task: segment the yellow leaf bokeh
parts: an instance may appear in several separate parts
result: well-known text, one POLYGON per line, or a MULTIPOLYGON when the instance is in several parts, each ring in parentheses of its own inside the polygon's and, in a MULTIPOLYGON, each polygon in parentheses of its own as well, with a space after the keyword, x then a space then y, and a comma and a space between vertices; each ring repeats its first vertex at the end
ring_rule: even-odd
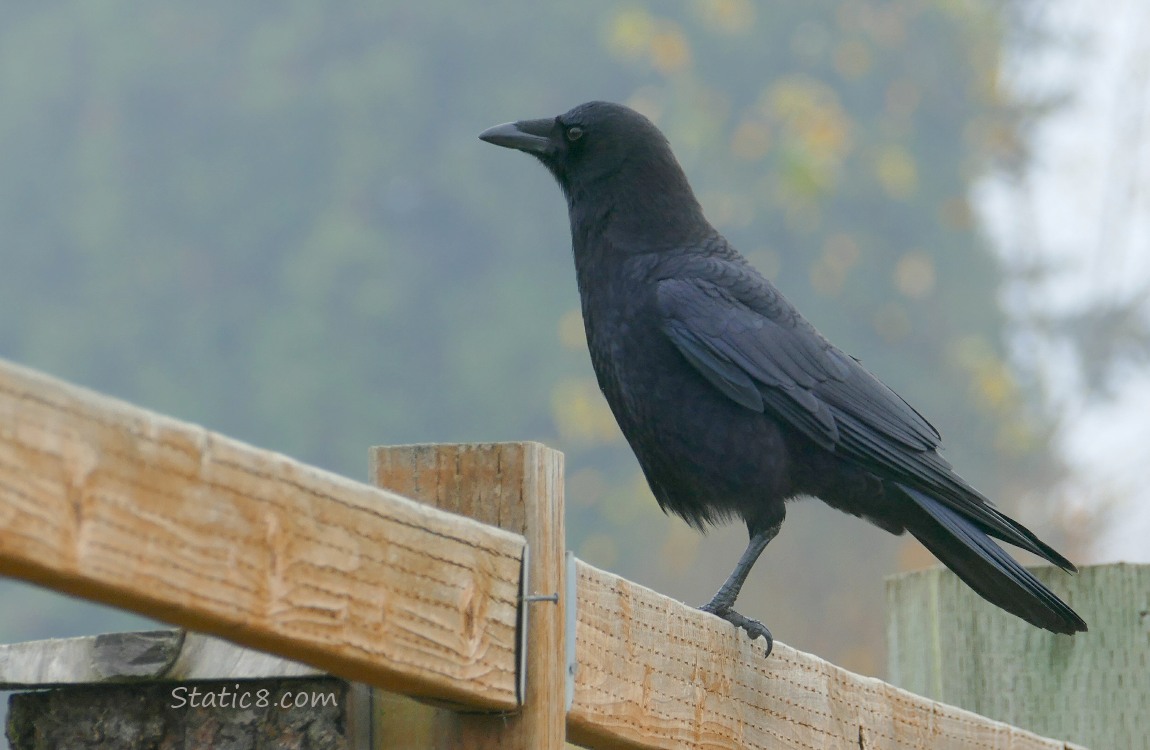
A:
POLYGON ((559 433, 563 438, 588 443, 613 442, 621 436, 614 418, 595 381, 589 378, 570 378, 559 381, 553 389, 551 401, 553 419, 559 433))
POLYGON ((895 267, 894 274, 895 285, 902 294, 913 299, 924 299, 933 291, 936 279, 934 263, 929 255, 921 251, 915 251, 904 254, 898 261, 895 267))
POLYGON ((893 198, 904 199, 911 197, 917 185, 918 180, 917 169, 913 158, 903 147, 896 145, 889 145, 879 150, 874 163, 875 174, 878 181, 888 195, 893 198))
POLYGON ((745 33, 751 29, 756 19, 756 6, 749 0, 695 0, 696 11, 705 23, 718 30, 728 34, 745 33))

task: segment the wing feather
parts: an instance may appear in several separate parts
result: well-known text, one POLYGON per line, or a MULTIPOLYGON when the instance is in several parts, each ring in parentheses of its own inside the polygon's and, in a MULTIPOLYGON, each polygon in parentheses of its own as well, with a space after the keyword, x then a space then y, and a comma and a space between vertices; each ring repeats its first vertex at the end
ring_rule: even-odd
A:
POLYGON ((772 414, 828 450, 836 451, 883 477, 901 482, 938 497, 942 503, 972 519, 987 533, 1061 564, 1068 562, 1047 545, 997 511, 987 499, 964 482, 936 451, 941 436, 925 418, 851 357, 838 350, 778 297, 748 303, 712 280, 675 278, 660 281, 656 291, 663 331, 691 365, 718 390, 743 407, 772 414))
POLYGON ((922 416, 853 359, 839 351, 794 313, 775 318, 751 307, 714 282, 697 279, 666 279, 658 283, 657 294, 665 334, 700 373, 736 403, 761 412, 765 407, 786 418, 807 437, 832 450, 843 440, 837 414, 849 415, 907 449, 928 451, 939 445, 939 434, 922 416))

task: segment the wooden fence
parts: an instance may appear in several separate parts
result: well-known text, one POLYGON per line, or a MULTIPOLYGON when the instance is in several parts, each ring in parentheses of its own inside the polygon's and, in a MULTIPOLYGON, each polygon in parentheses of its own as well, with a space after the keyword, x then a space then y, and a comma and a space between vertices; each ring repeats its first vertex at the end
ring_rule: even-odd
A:
POLYGON ((853 674, 778 642, 771 657, 725 622, 565 555, 562 455, 539 444, 394 447, 373 450, 374 488, 10 364, 0 363, 0 573, 139 613, 308 664, 337 676, 445 705, 431 719, 461 747, 560 748, 565 740, 594 748, 961 748, 1062 749, 1068 745, 853 674))

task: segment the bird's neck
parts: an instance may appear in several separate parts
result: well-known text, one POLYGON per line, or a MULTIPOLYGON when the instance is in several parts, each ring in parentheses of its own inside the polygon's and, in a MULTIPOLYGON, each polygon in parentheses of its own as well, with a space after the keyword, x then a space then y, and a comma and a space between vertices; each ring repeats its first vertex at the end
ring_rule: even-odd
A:
MULTIPOLYGON (((577 253, 582 247, 592 252, 610 250, 610 254, 620 261, 623 257, 684 247, 709 236, 715 232, 704 216, 701 207, 683 177, 679 184, 660 183, 643 180, 634 181, 614 180, 591 186, 587 190, 571 189, 567 195, 573 243, 577 253)), ((611 258, 600 258, 596 260, 609 262, 611 258)))

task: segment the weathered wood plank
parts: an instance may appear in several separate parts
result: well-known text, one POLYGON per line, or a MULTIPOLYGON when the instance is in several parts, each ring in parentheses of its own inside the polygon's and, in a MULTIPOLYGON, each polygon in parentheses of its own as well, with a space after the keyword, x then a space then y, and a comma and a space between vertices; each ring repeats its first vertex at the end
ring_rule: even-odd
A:
POLYGON ((522 537, 465 519, 132 406, 7 363, 0 363, 0 573, 223 637, 257 649, 281 652, 341 676, 410 693, 452 700, 490 709, 515 708, 515 632, 522 537))
POLYGON ((98 684, 126 680, 165 680, 172 681, 273 679, 295 677, 327 677, 326 673, 311 666, 240 646, 214 637, 172 629, 156 631, 118 633, 0 644, 0 690, 98 684))
POLYGON ((887 581, 888 670, 892 682, 930 698, 945 701, 1002 721, 1098 748, 1150 750, 1150 565, 1119 563, 1083 567, 1076 577, 1048 565, 1031 568, 1036 577, 1083 616, 1090 630, 1072 637, 1043 632, 985 602, 946 569, 923 570, 894 577, 887 581))
POLYGON ((770 658, 763 658, 763 642, 753 642, 724 622, 631 582, 579 562, 576 695, 568 720, 569 740, 597 748, 705 748, 709 750, 744 749, 881 748, 885 750, 963 750, 971 748, 1022 750, 1064 750, 1064 744, 946 705, 916 696, 875 679, 859 676, 777 642, 770 658))

